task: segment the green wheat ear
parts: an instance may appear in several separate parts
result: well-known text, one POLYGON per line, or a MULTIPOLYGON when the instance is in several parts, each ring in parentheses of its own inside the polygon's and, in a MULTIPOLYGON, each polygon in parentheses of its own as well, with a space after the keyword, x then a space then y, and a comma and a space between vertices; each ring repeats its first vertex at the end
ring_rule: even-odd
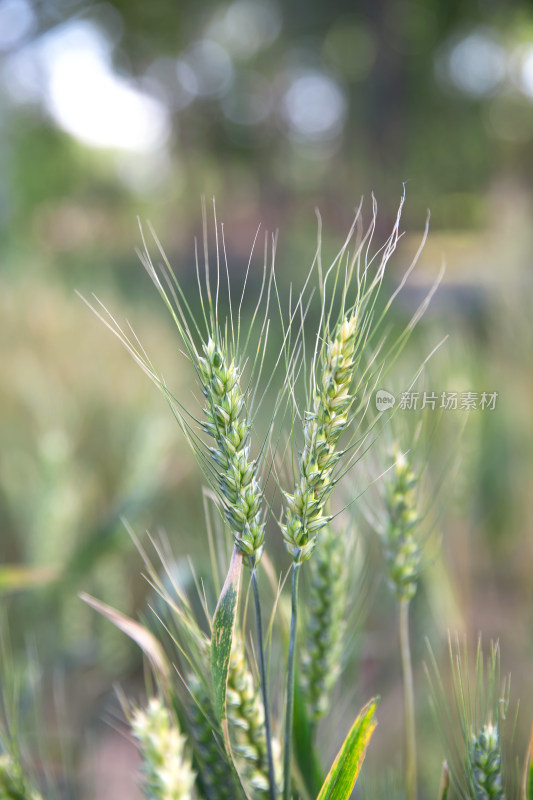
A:
POLYGON ((304 447, 299 459, 299 475, 292 494, 284 492, 287 505, 284 522, 281 527, 286 546, 295 561, 300 562, 309 559, 315 547, 319 531, 326 526, 330 518, 325 512, 326 503, 334 487, 333 472, 341 457, 337 449, 339 438, 350 422, 350 411, 354 398, 351 390, 359 354, 357 348, 360 334, 357 309, 352 313, 347 315, 338 323, 332 337, 324 346, 320 375, 315 390, 311 407, 304 417, 304 447))
MULTIPOLYGON (((285 384, 274 403, 267 430, 257 460, 250 456, 250 436, 254 419, 265 396, 257 397, 268 337, 270 296, 274 275, 273 268, 264 263, 261 291, 250 323, 241 338, 241 308, 243 296, 237 310, 232 307, 229 274, 227 266, 227 299, 229 303, 229 319, 219 316, 219 296, 221 289, 219 238, 224 239, 215 217, 217 252, 216 290, 212 292, 210 283, 207 229, 204 230, 205 277, 201 278, 198 255, 196 261, 200 308, 199 312, 192 308, 154 232, 152 233, 163 260, 155 267, 142 233, 144 251, 139 254, 142 263, 160 295, 179 333, 185 357, 191 362, 204 397, 204 420, 200 420, 176 398, 133 332, 123 328, 101 302, 95 298, 97 306, 86 303, 122 343, 137 363, 165 396, 178 423, 194 453, 208 483, 217 495, 237 545, 251 567, 258 563, 262 553, 265 527, 263 493, 260 483, 260 474, 273 423, 288 388, 285 384), (204 438, 203 433, 214 441, 214 446, 204 438), (246 365, 246 380, 241 381, 246 365)), ((284 360, 290 364, 295 356, 289 353, 290 330, 286 330, 282 319, 284 343, 274 369, 284 360)), ((264 391, 271 386, 271 374, 264 391)))
POLYGON ((245 399, 240 387, 240 374, 234 360, 229 359, 225 346, 211 338, 203 346, 204 357, 199 357, 199 371, 203 392, 206 399, 204 431, 215 440, 215 446, 209 450, 216 467, 216 481, 223 500, 225 516, 234 534, 237 546, 246 555, 251 557, 256 564, 259 560, 263 549, 265 523, 262 517, 262 503, 263 495, 257 479, 257 465, 250 457, 250 423, 246 420, 245 399))
MULTIPOLYGON (((170 589, 161 579, 145 554, 145 564, 154 587, 168 608, 166 613, 163 605, 159 612, 176 649, 176 660, 184 666, 184 679, 181 690, 176 693, 175 701, 192 745, 198 784, 207 800, 234 800, 241 797, 242 792, 237 785, 228 755, 224 746, 225 737, 215 712, 211 672, 205 668, 211 661, 211 641, 201 628, 187 592, 175 581, 170 589)), ((246 785, 253 788, 253 797, 259 800, 269 797, 267 746, 264 711, 253 675, 246 658, 242 631, 236 630, 228 666, 227 691, 227 715, 229 739, 236 766, 246 785)), ((208 626, 212 624, 208 608, 202 604, 208 626)), ((223 545, 218 537, 214 537, 213 546, 218 550, 223 545)))
MULTIPOLYGON (((228 677, 227 698, 227 710, 230 733, 236 758, 246 782, 253 790, 253 797, 259 800, 267 800, 269 793, 267 752, 263 708, 250 671, 247 666, 242 643, 238 639, 231 653, 228 677)), ((274 764, 276 773, 280 772, 279 759, 275 759, 278 763, 274 764)))
POLYGON ((327 709, 331 692, 337 681, 340 672, 346 619, 349 574, 346 541, 344 536, 327 525, 321 536, 321 544, 309 565, 309 591, 306 598, 307 620, 304 650, 302 662, 302 684, 311 718, 316 722, 323 716, 327 709))
POLYGON ((515 778, 506 758, 506 750, 502 745, 512 734, 516 716, 509 713, 509 679, 502 680, 500 673, 500 656, 498 644, 492 644, 488 659, 484 654, 480 639, 476 652, 475 665, 469 660, 466 642, 462 643, 449 641, 449 651, 453 697, 452 703, 444 685, 435 657, 430 648, 431 667, 427 672, 430 683, 435 718, 443 738, 450 775, 450 784, 455 794, 464 800, 504 800, 505 796, 516 797, 512 784, 515 778))
POLYGON ((472 736, 468 756, 468 769, 471 774, 472 790, 474 800, 504 800, 505 796, 503 786, 501 767, 501 750, 497 726, 487 722, 477 734, 472 736))
POLYGON ((186 681, 192 698, 188 713, 189 724, 188 729, 194 751, 197 770, 198 780, 206 800, 234 800, 236 795, 235 784, 230 766, 222 744, 222 732, 214 719, 211 699, 207 688, 197 675, 191 674, 186 681))
MULTIPOLYGON (((377 208, 373 207, 373 219, 369 228, 352 239, 355 229, 362 225, 359 208, 352 228, 343 247, 322 279, 321 267, 319 275, 321 302, 320 325, 310 365, 306 364, 305 351, 302 360, 306 386, 303 410, 296 413, 303 425, 303 445, 299 450, 292 492, 284 492, 285 504, 280 525, 285 544, 295 563, 299 564, 309 559, 328 520, 327 503, 343 471, 347 471, 357 458, 358 449, 372 428, 372 423, 361 436, 366 403, 375 380, 385 375, 400 353, 430 299, 430 294, 417 311, 403 332, 393 338, 383 327, 398 288, 381 309, 377 308, 387 264, 397 246, 403 197, 393 229, 384 246, 370 259, 369 253, 375 228, 377 208), (341 438, 353 426, 353 428, 343 449, 339 447, 341 438)), ((408 271, 414 269, 418 253, 408 271)))
POLYGON ((185 738, 181 733, 176 722, 172 720, 169 712, 157 698, 152 698, 144 710, 137 709, 134 713, 132 721, 132 732, 139 743, 142 757, 142 769, 144 776, 144 790, 148 800, 192 800, 195 777, 189 757, 185 749, 185 738))
MULTIPOLYGON (((245 784, 253 789, 253 797, 261 800, 269 798, 267 751, 263 708, 251 673, 246 662, 242 641, 238 638, 231 652, 228 675, 227 698, 227 713, 230 739, 236 764, 245 784)), ((235 784, 227 760, 226 753, 221 749, 222 731, 216 722, 211 698, 208 689, 197 676, 191 675, 187 681, 193 702, 190 705, 189 716, 191 720, 190 733, 200 766, 199 777, 209 800, 222 800, 235 797, 235 784)), ((275 766, 278 777, 280 770, 278 751, 275 766)))
POLYGON ((399 601, 410 601, 416 592, 421 555, 417 530, 420 520, 417 508, 417 491, 418 479, 413 470, 408 456, 395 443, 394 448, 394 463, 390 473, 386 480, 385 500, 386 516, 386 523, 381 535, 389 582, 399 601))

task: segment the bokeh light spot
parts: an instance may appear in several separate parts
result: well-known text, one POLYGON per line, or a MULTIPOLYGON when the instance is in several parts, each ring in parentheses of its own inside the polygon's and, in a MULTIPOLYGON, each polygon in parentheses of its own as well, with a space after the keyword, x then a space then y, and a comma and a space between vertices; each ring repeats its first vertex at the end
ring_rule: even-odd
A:
POLYGON ((89 146, 124 149, 135 151, 150 151, 163 145, 168 137, 170 128, 167 110, 165 106, 114 72, 111 63, 111 46, 97 26, 87 22, 74 22, 64 24, 45 35, 16 55, 4 74, 4 81, 16 77, 20 99, 39 100, 60 127, 89 146))
POLYGON ((335 137, 341 132, 347 111, 347 104, 345 96, 338 82, 324 73, 317 71, 308 71, 294 78, 287 89, 283 98, 283 115, 288 126, 290 134, 297 139, 305 141, 314 141, 327 140, 335 137))
POLYGON ((236 0, 232 4, 215 14, 208 28, 208 34, 225 47, 235 57, 241 59, 249 59, 276 40, 281 30, 281 15, 278 6, 269 0, 236 0))
POLYGON ((473 97, 482 97, 492 94, 503 80, 506 74, 507 60, 507 55, 504 48, 489 29, 478 29, 463 38, 451 47, 448 53, 446 66, 449 78, 454 85, 461 91, 473 97))

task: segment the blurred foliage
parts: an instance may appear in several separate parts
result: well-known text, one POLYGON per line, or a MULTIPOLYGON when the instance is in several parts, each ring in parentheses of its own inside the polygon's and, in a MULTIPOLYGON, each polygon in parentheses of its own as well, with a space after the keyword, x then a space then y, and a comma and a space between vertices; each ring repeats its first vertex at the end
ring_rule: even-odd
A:
POLYGON ((492 221, 485 192, 502 174, 529 189, 533 132, 530 67, 533 42, 533 6, 524 0, 505 4, 391 0, 323 3, 287 2, 280 6, 273 0, 236 0, 230 3, 112 2, 8 0, 20 10, 5 19, 15 27, 24 9, 28 24, 0 50, 4 117, 0 155, 5 171, 3 226, 7 234, 31 236, 35 245, 74 255, 99 237, 101 263, 110 238, 115 249, 132 239, 116 234, 133 212, 149 212, 158 229, 174 228, 174 239, 184 250, 190 239, 177 234, 172 219, 178 212, 182 230, 197 216, 196 196, 216 193, 219 201, 276 226, 289 215, 298 216, 301 196, 307 208, 317 202, 339 226, 360 194, 373 191, 383 199, 384 210, 393 213, 401 180, 414 183, 408 219, 419 226, 427 207, 434 209, 434 224, 444 228, 480 228, 492 221), (82 33, 112 76, 155 99, 168 124, 160 143, 130 155, 107 148, 93 153, 56 129, 74 124, 55 93, 57 70, 72 64, 73 97, 77 85, 91 115, 110 113, 104 104, 100 109, 86 88, 80 62, 59 62, 56 52, 82 33))

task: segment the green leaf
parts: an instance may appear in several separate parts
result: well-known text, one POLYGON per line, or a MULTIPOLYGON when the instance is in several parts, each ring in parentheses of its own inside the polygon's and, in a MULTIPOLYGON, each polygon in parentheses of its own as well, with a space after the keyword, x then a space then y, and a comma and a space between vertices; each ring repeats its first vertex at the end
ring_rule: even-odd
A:
POLYGON ((226 718, 226 695, 230 657, 235 626, 242 568, 242 552, 235 546, 233 551, 227 576, 219 598, 212 623, 211 668, 215 710, 219 722, 223 723, 226 718))
POLYGON ((215 713, 221 725, 226 751, 230 759, 232 771, 237 782, 247 799, 251 800, 250 796, 245 787, 236 763, 229 736, 226 701, 228 676, 231 651, 236 621, 242 569, 242 552, 234 546, 229 568, 216 608, 212 624, 211 659, 211 670, 215 713))
POLYGON ((293 731, 294 755, 303 781, 310 796, 315 797, 319 791, 324 779, 324 773, 313 742, 312 728, 304 698, 297 676, 295 681, 293 731))
POLYGON ((375 712, 379 698, 374 698, 365 705, 356 719, 335 759, 316 800, 348 800, 358 777, 366 752, 367 747, 376 725, 375 712))

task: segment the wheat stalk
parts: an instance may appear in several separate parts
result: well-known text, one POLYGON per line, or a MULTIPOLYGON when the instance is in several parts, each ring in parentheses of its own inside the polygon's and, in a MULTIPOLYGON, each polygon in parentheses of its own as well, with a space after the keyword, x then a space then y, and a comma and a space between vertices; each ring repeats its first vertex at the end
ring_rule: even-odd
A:
POLYGON ((301 565, 309 559, 315 548, 319 531, 329 522, 330 517, 324 513, 326 503, 334 488, 333 471, 340 458, 336 445, 349 420, 349 410, 353 400, 350 390, 356 362, 356 344, 358 336, 357 308, 354 312, 345 316, 338 325, 331 341, 326 340, 322 353, 322 374, 315 387, 311 410, 304 418, 304 448, 299 457, 299 475, 292 494, 284 492, 286 503, 285 522, 280 525, 285 544, 293 559, 291 589, 291 620, 287 669, 287 693, 284 741, 284 767, 283 800, 289 800, 291 788, 292 731, 298 615, 299 574, 301 565))

